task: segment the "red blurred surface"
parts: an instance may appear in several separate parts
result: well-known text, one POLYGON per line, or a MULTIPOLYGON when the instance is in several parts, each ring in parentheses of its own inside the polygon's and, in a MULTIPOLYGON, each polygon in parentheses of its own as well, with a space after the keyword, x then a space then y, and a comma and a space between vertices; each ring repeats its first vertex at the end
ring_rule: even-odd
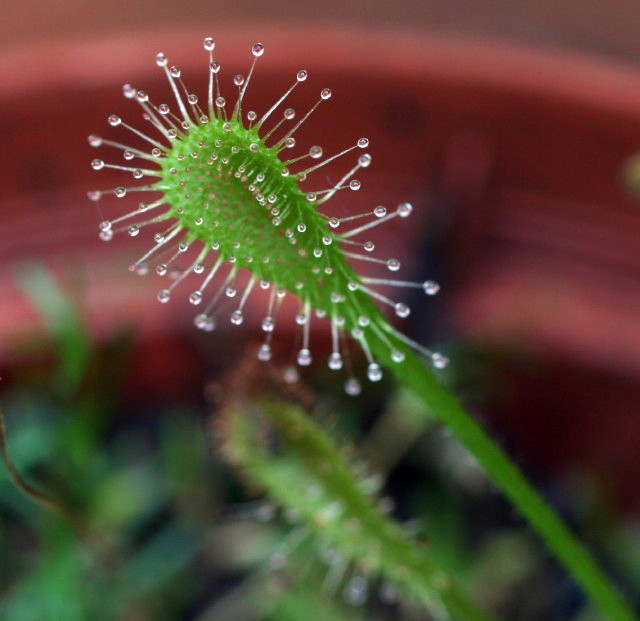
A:
MULTIPOLYGON (((640 482, 640 472, 632 462, 640 442, 640 208, 621 183, 623 165, 640 146, 640 73, 585 58, 399 32, 346 28, 322 32, 322 45, 308 46, 309 30, 290 26, 264 41, 268 47, 248 95, 251 108, 264 109, 291 83, 296 70, 306 66, 312 74, 294 107, 301 109, 313 102, 319 89, 329 84, 335 94, 326 110, 320 110, 305 133, 305 144, 321 143, 327 153, 338 150, 364 134, 372 138, 373 165, 358 196, 350 196, 339 209, 354 210, 409 200, 418 207, 414 225, 386 231, 380 245, 416 264, 428 231, 444 221, 445 271, 443 301, 453 328, 467 338, 527 345, 549 361, 548 374, 512 378, 520 389, 494 407, 494 414, 513 435, 515 443, 546 469, 578 462, 591 465, 629 506, 640 509, 632 491, 640 482)), ((125 267, 149 245, 146 236, 101 245, 95 234, 100 215, 84 195, 89 188, 119 185, 122 177, 91 171, 88 161, 97 154, 86 145, 86 134, 96 131, 116 137, 105 121, 109 113, 137 115, 136 107, 120 97, 121 84, 129 81, 151 93, 168 92, 152 59, 159 45, 181 66, 189 84, 203 85, 207 69, 199 33, 166 30, 135 39, 122 37, 15 51, 3 58, 4 79, 0 86, 0 119, 3 147, 0 260, 6 268, 0 277, 0 341, 6 349, 19 333, 34 331, 33 314, 13 282, 11 267, 24 258, 37 257, 58 269, 70 265, 85 268, 84 294, 89 320, 98 334, 121 320, 140 322, 149 336, 190 322, 192 311, 186 301, 160 307, 155 302, 156 282, 128 275, 125 267)), ((218 42, 226 78, 248 67, 250 45, 262 27, 226 28, 218 42)))

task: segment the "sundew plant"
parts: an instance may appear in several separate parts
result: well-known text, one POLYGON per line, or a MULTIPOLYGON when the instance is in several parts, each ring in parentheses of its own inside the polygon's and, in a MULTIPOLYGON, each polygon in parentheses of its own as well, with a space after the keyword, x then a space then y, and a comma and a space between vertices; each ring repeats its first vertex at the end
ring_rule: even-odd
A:
MULTIPOLYGON (((336 195, 359 190, 358 175, 371 165, 367 138, 357 137, 340 152, 325 154, 319 145, 302 146, 302 126, 331 103, 332 91, 323 87, 311 108, 300 113, 288 106, 309 76, 304 68, 292 77, 291 87, 265 111, 245 110, 245 96, 265 47, 256 42, 247 74, 234 76, 231 84, 224 84, 212 37, 203 40, 208 62, 208 88, 204 98, 190 91, 179 67, 160 52, 155 61, 166 76, 172 96, 168 104, 127 83, 123 94, 141 108, 145 125, 138 128, 113 113, 107 123, 142 140, 148 149, 127 146, 126 138, 116 141, 91 134, 89 144, 121 151, 117 164, 113 157, 91 161, 93 169, 115 168, 133 176, 139 184, 89 192, 91 201, 130 200, 132 208, 124 215, 101 221, 99 235, 105 242, 121 231, 134 236, 151 229, 153 240, 148 251, 129 268, 142 276, 154 270, 167 283, 159 289, 158 302, 165 303, 180 295, 195 307, 195 326, 209 332, 222 322, 241 325, 251 304, 262 304, 262 342, 255 355, 267 364, 276 350, 280 307, 287 296, 297 300, 296 322, 301 345, 296 354, 298 368, 312 364, 311 330, 328 330, 332 346, 325 364, 342 377, 347 394, 357 397, 365 381, 378 382, 387 371, 422 400, 426 411, 448 427, 540 536, 606 619, 631 621, 634 617, 589 554, 496 443, 440 383, 431 370, 446 367, 447 358, 416 343, 393 326, 387 315, 407 317, 411 310, 394 291, 416 287, 433 296, 440 289, 435 281, 412 282, 397 278, 401 263, 367 238, 367 232, 396 218, 410 218, 413 206, 401 202, 395 209, 375 204, 367 212, 341 217, 331 214, 336 195), (324 182, 323 167, 339 159, 346 163, 343 177, 328 188, 324 182), (367 359, 366 379, 357 376, 349 359, 354 342, 367 359)), ((277 455, 261 452, 255 431, 239 411, 228 434, 226 454, 266 489, 274 502, 297 513, 319 536, 371 573, 387 578, 406 594, 455 619, 492 618, 468 601, 455 584, 455 580, 434 565, 427 551, 413 545, 372 500, 322 428, 301 411, 264 402, 260 414, 283 439, 277 455)), ((285 378, 294 382, 300 371, 289 367, 285 378)))

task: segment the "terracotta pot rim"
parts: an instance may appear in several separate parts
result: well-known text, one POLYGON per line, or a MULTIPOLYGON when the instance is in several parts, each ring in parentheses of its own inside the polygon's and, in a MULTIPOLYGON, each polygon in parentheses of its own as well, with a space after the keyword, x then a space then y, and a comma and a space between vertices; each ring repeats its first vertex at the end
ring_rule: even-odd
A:
MULTIPOLYGON (((331 70, 366 72, 372 75, 395 75, 400 79, 453 80, 513 91, 559 97, 566 100, 636 115, 640 98, 640 72, 630 67, 596 57, 563 51, 544 50, 515 44, 406 29, 366 27, 334 22, 291 22, 284 25, 266 21, 246 24, 235 22, 216 25, 218 48, 222 63, 248 67, 250 60, 249 45, 259 39, 267 45, 267 52, 260 64, 274 63, 303 67, 320 72, 331 70), (315 33, 323 42, 318 45, 310 45, 315 33)), ((123 80, 154 68, 153 55, 161 49, 186 66, 195 63, 205 29, 199 26, 177 28, 155 28, 140 32, 110 33, 100 38, 75 37, 71 39, 42 41, 1 51, 4 78, 0 85, 0 97, 23 96, 35 90, 74 84, 88 86, 123 80)), ((203 51, 202 67, 206 62, 203 51)))

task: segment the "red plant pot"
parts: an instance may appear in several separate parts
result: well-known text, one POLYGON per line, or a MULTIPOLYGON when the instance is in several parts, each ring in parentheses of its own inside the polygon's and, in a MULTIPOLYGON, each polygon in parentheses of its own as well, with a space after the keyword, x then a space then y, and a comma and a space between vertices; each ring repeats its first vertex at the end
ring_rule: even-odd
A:
MULTIPOLYGON (((305 144, 321 144, 329 154, 369 134, 374 162, 360 192, 336 202, 336 209, 355 212, 409 200, 417 207, 413 226, 389 227, 379 245, 415 266, 427 233, 437 228, 444 248, 446 289, 442 300, 453 328, 470 338, 525 343, 567 364, 592 368, 565 386, 569 399, 552 399, 564 380, 559 376, 538 403, 522 396, 511 402, 500 422, 522 437, 540 438, 534 445, 546 465, 563 466, 567 460, 599 460, 606 480, 620 479, 622 490, 640 483, 630 439, 640 437, 635 386, 640 372, 640 209, 622 183, 622 169, 640 144, 640 77, 635 72, 593 60, 417 34, 341 27, 311 34, 308 26, 225 26, 216 39, 229 93, 231 76, 249 68, 251 43, 262 39, 267 46, 247 94, 247 106, 263 111, 290 86, 298 69, 307 68, 311 77, 290 104, 301 111, 315 102, 319 89, 330 85, 335 95, 304 128, 305 144), (552 439, 560 427, 567 436, 558 444, 552 439), (575 390, 585 392, 585 400, 569 397, 575 390)), ((98 334, 124 318, 136 320, 147 333, 171 330, 190 321, 194 311, 185 300, 160 307, 154 299, 159 285, 153 278, 137 279, 125 268, 149 246, 149 238, 121 239, 106 245, 97 240, 97 224, 103 217, 84 196, 90 188, 120 185, 122 176, 92 172, 88 163, 96 154, 85 141, 93 131, 116 138, 116 131, 105 124, 109 113, 135 119, 140 110, 119 96, 123 81, 168 98, 167 86, 152 58, 161 49, 180 67, 191 90, 203 93, 208 69, 199 32, 166 30, 136 35, 6 52, 0 89, 0 118, 5 153, 0 204, 1 260, 6 267, 34 256, 57 268, 81 267, 87 316, 98 334)), ((13 280, 12 269, 0 275, 0 342, 6 347, 19 332, 33 331, 33 314, 13 280)), ((428 278, 417 265, 412 276, 428 278)), ((333 180, 343 168, 326 171, 333 180)), ((104 203, 105 213, 121 205, 104 203)))

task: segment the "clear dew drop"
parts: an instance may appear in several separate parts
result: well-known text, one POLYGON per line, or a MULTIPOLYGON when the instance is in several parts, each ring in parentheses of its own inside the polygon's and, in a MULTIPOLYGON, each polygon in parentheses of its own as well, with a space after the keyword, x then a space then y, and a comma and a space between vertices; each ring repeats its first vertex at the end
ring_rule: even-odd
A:
POLYGON ((332 370, 338 370, 342 369, 343 365, 343 360, 341 354, 338 352, 333 352, 330 356, 328 362, 328 367, 332 370))
POLYGON ((224 98, 220 96, 215 99, 215 105, 219 108, 221 108, 225 106, 226 102, 224 98))
POLYGON ((128 149, 124 151, 123 152, 123 158, 128 161, 132 160, 135 156, 134 152, 128 149))
POLYGON ((202 301, 202 293, 199 291, 194 291, 189 297, 189 302, 193 305, 199 305, 202 301))
POLYGON ((432 280, 426 280, 422 285, 423 291, 424 289, 425 294, 430 295, 434 295, 438 293, 440 289, 440 285, 436 282, 432 280))
POLYGON ((266 362, 270 361, 272 356, 272 351, 270 345, 264 344, 259 348, 257 356, 258 360, 266 362))
POLYGON ((95 170, 99 170, 103 168, 105 164, 103 160, 99 159, 93 159, 91 163, 91 167, 95 170))
POLYGON ((275 323, 272 317, 268 316, 263 319, 261 326, 263 331, 268 333, 273 332, 273 331, 275 327, 275 323))
POLYGON ((114 189, 115 197, 122 198, 125 196, 127 192, 126 188, 120 186, 114 189))
POLYGON ((373 252, 375 249, 375 244, 371 241, 366 241, 363 246, 365 251, 369 252, 373 252))
POLYGON ((401 264, 399 260, 394 258, 390 258, 392 259, 387 260, 386 265, 389 270, 395 272, 400 270, 401 264))
POLYGON ((310 350, 307 348, 303 348, 298 351, 297 357, 297 363, 301 366, 309 366, 312 361, 312 356, 310 350))
POLYGON ((158 301, 161 303, 165 303, 169 302, 170 298, 170 294, 169 290, 165 289, 158 292, 157 297, 158 301))
POLYGON ((398 215, 403 218, 410 216, 413 210, 413 206, 409 203, 404 202, 399 205, 398 204, 397 211, 398 215))
POLYGON ((164 53, 160 52, 156 55, 156 63, 159 67, 163 67, 167 65, 168 63, 168 59, 167 57, 164 53))
POLYGON ((164 115, 168 115, 170 112, 170 106, 165 103, 158 105, 158 110, 160 114, 164 115))
POLYGON ((360 138, 357 142, 357 146, 360 148, 365 148, 369 146, 369 139, 364 137, 362 138, 360 138))
POLYGON ((87 192, 87 197, 92 201, 94 202, 99 201, 102 195, 102 192, 98 190, 91 190, 87 192))
POLYGON ((247 119, 252 122, 256 120, 257 118, 257 114, 255 111, 251 110, 247 112, 247 119))
POLYGON ((136 89, 130 84, 124 84, 122 89, 123 91, 123 95, 125 98, 132 99, 136 96, 136 89))
POLYGON ((371 155, 366 153, 359 156, 358 160, 358 164, 363 168, 370 166, 372 159, 371 155))
POLYGON ((286 383, 293 384, 299 381, 299 373, 297 369, 293 366, 289 366, 285 371, 283 376, 286 383))
POLYGON ((236 86, 241 86, 244 84, 245 80, 244 76, 242 74, 238 74, 234 76, 233 81, 236 86))
POLYGON ((144 91, 138 91, 137 94, 137 98, 139 102, 144 103, 148 102, 149 98, 148 94, 144 91))
POLYGON ((135 237, 139 234, 140 230, 139 226, 135 224, 128 226, 128 233, 131 237, 135 237))
POLYGON ((208 332, 210 332, 214 330, 216 326, 214 318, 206 314, 202 313, 197 315, 194 319, 194 325, 199 329, 208 332))
POLYGON ((205 265, 201 263, 196 263, 195 265, 194 263, 193 269, 194 273, 199 274, 203 273, 205 269, 205 265))
POLYGON ((215 48, 215 42, 213 38, 211 37, 205 37, 203 41, 203 46, 206 51, 213 51, 215 48))
POLYGON ((230 315, 230 320, 233 325, 241 325, 243 322, 243 318, 244 320, 243 314, 241 310, 236 310, 230 315))
POLYGON ((361 182, 358 180, 353 179, 349 183, 349 188, 354 191, 360 190, 361 186, 361 182))
POLYGON ((284 145, 285 148, 291 148, 295 147, 296 143, 296 141, 294 137, 290 137, 285 140, 284 145))
POLYGON ((332 94, 331 90, 328 88, 323 88, 320 94, 322 100, 327 100, 331 98, 332 94))
POLYGON ((105 230, 107 231, 101 231, 99 234, 99 238, 103 241, 108 242, 109 240, 110 242, 113 237, 113 231, 109 230, 105 230))
POLYGON ((323 156, 323 151, 322 147, 318 145, 313 145, 315 146, 310 147, 309 152, 310 157, 314 159, 318 159, 323 156))
POLYGON ((304 325, 307 323, 308 319, 307 315, 303 313, 298 313, 295 318, 296 324, 299 325, 304 325))
POLYGON ((121 119, 119 116, 115 115, 111 115, 108 117, 108 121, 109 125, 113 126, 117 126, 121 124, 121 119))
POLYGON ((286 108, 283 115, 286 120, 291 120, 295 118, 295 110, 292 108, 286 108))
POLYGON ((175 78, 180 78, 181 76, 181 71, 179 67, 177 66, 172 66, 169 71, 171 76, 175 78))
POLYGON ((438 369, 442 369, 446 368, 449 363, 449 359, 445 356, 437 352, 434 352, 431 357, 432 362, 434 367, 438 369))
POLYGON ((197 95, 193 94, 189 94, 187 98, 188 102, 192 105, 196 105, 198 103, 198 99, 197 95))
POLYGON ((255 57, 259 57, 263 55, 265 49, 263 44, 261 43, 255 43, 252 48, 252 53, 255 57))
POLYGON ((144 175, 144 174, 141 169, 134 169, 136 170, 132 171, 132 176, 136 179, 141 179, 144 175))
POLYGON ((296 78, 298 82, 302 82, 306 80, 308 76, 308 72, 305 70, 301 70, 297 72, 297 74, 296 78))
POLYGON ((397 302, 394 307, 395 313, 398 317, 403 318, 405 318, 409 316, 410 312, 410 308, 405 304, 401 302, 397 302))
POLYGON ((405 354, 401 351, 395 349, 391 351, 391 357, 392 361, 398 363, 402 362, 405 358, 405 354))
POLYGON ((350 396, 357 396, 361 394, 362 387, 360 382, 355 378, 349 378, 345 383, 344 388, 346 393, 350 396))
POLYGON ((387 215, 387 211, 386 207, 382 206, 378 206, 374 208, 373 213, 377 218, 381 218, 387 215))
POLYGON ((167 264, 161 263, 163 264, 159 264, 156 268, 156 272, 159 276, 163 276, 167 274, 168 268, 167 264))
POLYGON ((94 147, 98 147, 102 145, 102 140, 103 140, 101 136, 94 134, 92 134, 88 136, 88 142, 90 146, 94 147))
POLYGON ((219 73, 221 66, 219 62, 215 61, 214 61, 210 63, 210 68, 211 72, 215 74, 219 73))
POLYGON ((380 381, 383 375, 382 370, 379 364, 373 362, 368 365, 367 372, 367 376, 370 381, 375 382, 380 381))
POLYGON ((229 286, 230 287, 227 287, 225 291, 225 295, 230 298, 231 298, 235 297, 237 293, 237 289, 233 287, 229 286))

